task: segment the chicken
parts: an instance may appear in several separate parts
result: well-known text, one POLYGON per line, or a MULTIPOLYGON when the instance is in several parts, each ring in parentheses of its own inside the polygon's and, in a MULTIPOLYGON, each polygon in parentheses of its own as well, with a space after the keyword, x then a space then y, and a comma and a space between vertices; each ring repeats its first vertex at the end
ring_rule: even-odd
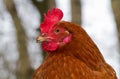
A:
POLYGON ((42 48, 47 54, 47 55, 41 66, 36 70, 33 76, 33 79, 117 79, 116 74, 114 70, 111 66, 107 64, 98 48, 86 32, 82 27, 73 23, 65 21, 61 21, 62 17, 63 17, 63 13, 60 9, 56 8, 55 8, 51 11, 53 12, 48 11, 48 15, 44 14, 44 23, 43 21, 40 25, 41 34, 37 37, 37 42, 42 42, 42 48))

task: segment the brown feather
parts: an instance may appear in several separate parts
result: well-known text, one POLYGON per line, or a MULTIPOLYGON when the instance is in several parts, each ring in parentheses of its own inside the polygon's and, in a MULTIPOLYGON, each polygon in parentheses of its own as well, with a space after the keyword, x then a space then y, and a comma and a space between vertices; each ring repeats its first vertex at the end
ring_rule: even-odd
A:
POLYGON ((70 42, 62 47, 58 49, 58 50, 48 54, 41 66, 38 68, 34 74, 33 79, 117 79, 116 74, 112 67, 106 63, 102 55, 96 45, 82 27, 78 25, 68 22, 63 21, 61 22, 60 22, 56 25, 59 25, 65 28, 72 34, 72 38, 70 42))

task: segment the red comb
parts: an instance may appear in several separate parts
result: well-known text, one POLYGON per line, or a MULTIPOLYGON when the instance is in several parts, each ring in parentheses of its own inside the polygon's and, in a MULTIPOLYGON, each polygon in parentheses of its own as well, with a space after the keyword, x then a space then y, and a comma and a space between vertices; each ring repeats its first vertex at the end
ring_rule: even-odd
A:
POLYGON ((54 25, 55 24, 61 20, 63 16, 63 12, 59 9, 57 8, 53 8, 51 13, 50 10, 48 10, 48 14, 46 14, 48 15, 44 14, 44 20, 40 25, 41 32, 44 33, 48 32, 54 25))

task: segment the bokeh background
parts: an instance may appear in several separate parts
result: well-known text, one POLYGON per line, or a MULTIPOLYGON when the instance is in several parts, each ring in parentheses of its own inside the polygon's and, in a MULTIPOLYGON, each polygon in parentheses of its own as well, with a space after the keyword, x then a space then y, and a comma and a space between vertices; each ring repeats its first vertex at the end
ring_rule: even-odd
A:
POLYGON ((68 21, 70 21, 74 23, 82 25, 82 26, 88 33, 97 45, 102 53, 106 61, 115 69, 117 73, 118 79, 120 79, 120 51, 119 47, 120 43, 120 0, 0 0, 0 79, 31 79, 33 73, 36 68, 38 68, 44 59, 45 55, 41 49, 40 44, 36 42, 36 38, 39 34, 39 26, 40 24, 43 20, 43 13, 46 13, 48 9, 53 9, 51 8, 57 7, 63 10, 64 14, 63 20, 68 21))

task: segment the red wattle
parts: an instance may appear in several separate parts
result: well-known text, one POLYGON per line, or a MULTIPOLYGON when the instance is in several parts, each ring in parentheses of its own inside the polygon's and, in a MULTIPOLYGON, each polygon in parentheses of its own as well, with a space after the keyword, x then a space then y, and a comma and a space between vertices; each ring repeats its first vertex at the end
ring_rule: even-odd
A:
POLYGON ((43 50, 46 51, 54 51, 58 48, 58 44, 54 42, 48 42, 50 43, 43 42, 42 45, 43 50))

